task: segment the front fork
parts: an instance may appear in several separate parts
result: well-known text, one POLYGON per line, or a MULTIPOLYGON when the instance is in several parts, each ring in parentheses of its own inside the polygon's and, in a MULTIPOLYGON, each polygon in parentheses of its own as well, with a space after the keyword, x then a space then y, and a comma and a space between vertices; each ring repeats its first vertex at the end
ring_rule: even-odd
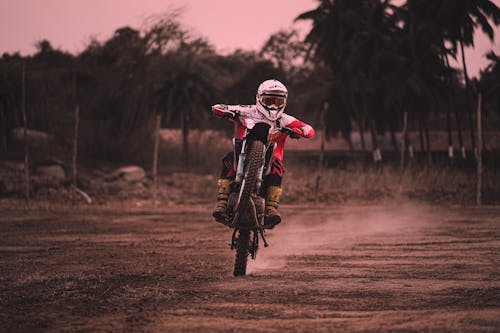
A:
MULTIPOLYGON (((244 188, 245 183, 244 174, 244 168, 246 156, 246 147, 247 141, 243 139, 241 150, 238 159, 237 167, 236 172, 235 182, 239 188, 239 193, 237 203, 236 205, 238 205, 240 201, 243 187, 244 188)), ((268 147, 264 145, 263 152, 263 160, 259 169, 257 173, 257 180, 256 184, 255 193, 259 193, 259 191, 263 181, 264 167, 266 167, 266 175, 269 171, 269 167, 265 164, 268 147)), ((272 150, 274 153, 275 144, 272 145, 272 150)))
MULTIPOLYGON (((260 167, 258 171, 258 177, 255 191, 258 193, 263 180, 263 176, 269 174, 271 168, 272 160, 276 147, 276 143, 271 143, 271 145, 265 145, 263 151, 263 160, 260 167)), ((239 185, 245 180, 243 179, 244 173, 244 167, 246 156, 246 140, 243 140, 240 152, 238 156, 238 161, 236 171, 235 183, 239 185)), ((233 145, 236 146, 235 138, 233 140, 233 145)))

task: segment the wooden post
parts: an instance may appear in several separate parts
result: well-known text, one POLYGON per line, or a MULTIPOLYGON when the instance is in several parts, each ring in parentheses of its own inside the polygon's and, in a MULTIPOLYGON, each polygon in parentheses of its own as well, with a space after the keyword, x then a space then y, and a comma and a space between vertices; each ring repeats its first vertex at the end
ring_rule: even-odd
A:
POLYGON ((159 137, 161 122, 161 115, 159 112, 156 116, 156 121, 154 137, 154 141, 153 164, 152 168, 153 186, 153 207, 156 207, 157 203, 158 183, 158 165, 159 143, 159 137))
POLYGON ((0 142, 0 148, 2 152, 6 153, 7 151, 7 125, 6 108, 4 103, 3 100, 0 104, 0 137, 1 135, 0 142))
POLYGON ((482 148, 483 144, 482 139, 482 123, 481 116, 482 100, 482 96, 480 92, 478 96, 477 113, 477 177, 476 198, 476 202, 477 206, 481 206, 481 202, 482 198, 481 199, 482 181, 482 148))
POLYGON ((24 148, 25 152, 24 161, 24 167, 25 197, 25 203, 28 208, 30 204, 30 188, 29 165, 29 145, 27 131, 28 126, 27 124, 26 101, 26 89, 25 85, 26 67, 24 62, 22 68, 22 75, 21 108, 23 122, 24 134, 24 148))
POLYGON ((403 171, 405 164, 405 157, 406 145, 407 125, 407 111, 405 111, 403 115, 403 123, 402 138, 401 142, 400 159, 400 166, 401 172, 403 171))
POLYGON ((74 115, 74 132, 73 141, 72 164, 72 205, 74 206, 76 205, 77 183, 77 158, 78 148, 79 114, 79 106, 80 105, 76 104, 74 115))
POLYGON ((325 148, 326 126, 326 114, 328 110, 329 104, 328 102, 324 102, 323 107, 321 111, 320 118, 320 130, 321 134, 320 141, 321 139, 320 146, 320 153, 318 161, 318 171, 316 179, 315 196, 315 202, 317 203, 319 200, 320 183, 321 181, 323 170, 325 155, 325 148))

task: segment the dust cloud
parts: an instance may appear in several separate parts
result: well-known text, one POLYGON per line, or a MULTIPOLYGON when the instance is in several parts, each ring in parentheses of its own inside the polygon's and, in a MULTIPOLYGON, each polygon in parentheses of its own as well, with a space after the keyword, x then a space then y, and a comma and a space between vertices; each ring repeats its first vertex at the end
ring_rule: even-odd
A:
POLYGON ((266 233, 269 245, 266 249, 261 244, 255 260, 250 260, 247 272, 252 274, 267 270, 275 270, 285 267, 287 263, 287 256, 329 253, 333 249, 347 248, 361 241, 368 236, 402 234, 417 234, 431 220, 431 206, 407 203, 398 205, 370 206, 363 205, 357 206, 350 205, 346 206, 325 207, 300 209, 296 208, 282 209, 283 222, 274 229, 266 233))

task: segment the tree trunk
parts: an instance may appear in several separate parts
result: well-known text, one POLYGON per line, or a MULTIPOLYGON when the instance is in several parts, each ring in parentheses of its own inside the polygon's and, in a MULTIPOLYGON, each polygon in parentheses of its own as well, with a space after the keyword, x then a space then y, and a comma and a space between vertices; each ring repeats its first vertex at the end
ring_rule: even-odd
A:
POLYGON ((451 66, 449 62, 448 56, 446 54, 445 59, 447 67, 449 70, 448 79, 450 84, 451 92, 450 97, 449 95, 450 108, 453 110, 455 117, 457 128, 457 132, 460 149, 462 158, 465 159, 466 155, 465 147, 463 141, 462 128, 460 115, 456 106, 455 102, 457 97, 456 88, 454 81, 451 75, 451 66))
POLYGON ((354 151, 354 147, 352 142, 350 134, 346 137, 347 143, 348 141, 349 151, 352 152, 354 151))
POLYGON ((427 120, 425 120, 424 125, 425 135, 426 147, 426 151, 427 155, 428 165, 431 166, 433 161, 432 160, 431 144, 430 141, 429 128, 427 120))
POLYGON ((463 140, 462 128, 460 115, 456 107, 455 106, 454 112, 455 110, 455 115, 457 126, 457 131, 460 148, 462 158, 465 159, 466 157, 466 151, 463 140))
POLYGON ((365 130, 364 121, 365 120, 361 119, 359 121, 359 132, 360 136, 361 146, 363 152, 366 152, 367 150, 364 134, 365 130))
POLYGON ((409 116, 410 116, 407 111, 405 111, 406 115, 406 123, 407 121, 406 129, 404 137, 405 146, 408 151, 408 162, 412 161, 414 158, 414 148, 410 139, 409 134, 408 128, 409 116))
POLYGON ((470 99, 470 83, 467 70, 465 59, 463 40, 462 34, 461 32, 460 44, 462 56, 462 61, 464 73, 465 83, 465 87, 466 107, 469 120, 469 127, 471 139, 472 150, 474 151, 476 150, 476 146, 474 130, 473 118, 470 99))
POLYGON ((390 121, 389 124, 389 128, 391 140, 391 142, 393 146, 395 152, 399 152, 399 146, 396 138, 394 125, 393 121, 390 121))
POLYGON ((355 116, 358 123, 360 138, 361 148, 363 152, 366 152, 366 143, 364 137, 364 132, 365 128, 364 123, 364 118, 358 108, 355 101, 354 95, 351 91, 350 96, 351 105, 354 111, 355 116))
POLYGON ((190 161, 189 146, 189 129, 187 115, 186 116, 184 112, 181 117, 181 123, 183 142, 183 153, 184 161, 186 168, 189 168, 190 161))
MULTIPOLYGON (((448 136, 448 158, 453 159, 454 152, 453 147, 452 129, 451 120, 451 111, 453 107, 453 104, 451 92, 452 81, 451 74, 448 72, 446 79, 449 88, 448 95, 448 101, 446 111, 447 132, 448 136)), ((443 44, 442 53, 442 58, 448 69, 449 65, 445 49, 443 44)))
POLYGON ((401 172, 403 171, 405 164, 405 152, 407 144, 407 111, 404 111, 403 116, 403 122, 402 137, 400 153, 400 168, 401 172))
POLYGON ((451 118, 450 115, 450 106, 448 105, 446 113, 447 124, 448 142, 448 157, 453 160, 454 154, 452 138, 451 118))
POLYGON ((425 150, 424 138, 423 129, 423 121, 421 118, 419 121, 419 130, 420 148, 421 152, 424 152, 425 150))
POLYGON ((403 115, 403 119, 402 123, 403 123, 402 133, 400 152, 400 163, 399 182, 399 194, 403 193, 403 179, 405 167, 405 152, 406 148, 407 128, 407 111, 404 111, 403 115))
POLYGON ((370 122, 370 130, 372 142, 373 154, 373 161, 377 163, 382 161, 382 157, 377 137, 377 133, 376 129, 375 122, 376 121, 372 120, 370 122))
POLYGON ((476 198, 476 204, 481 207, 482 201, 481 195, 482 189, 482 174, 483 170, 482 161, 482 127, 481 114, 482 100, 482 96, 480 93, 478 97, 477 114, 477 133, 478 137, 477 160, 477 175, 476 198))

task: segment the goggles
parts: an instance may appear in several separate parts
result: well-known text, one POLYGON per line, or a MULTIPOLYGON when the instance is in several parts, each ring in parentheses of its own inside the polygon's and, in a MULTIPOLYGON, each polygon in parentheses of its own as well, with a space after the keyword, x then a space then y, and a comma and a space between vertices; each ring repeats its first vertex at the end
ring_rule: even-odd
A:
POLYGON ((285 105, 286 101, 286 97, 282 96, 270 95, 264 95, 260 97, 260 100, 261 104, 269 108, 273 108, 277 109, 281 108, 285 105))

